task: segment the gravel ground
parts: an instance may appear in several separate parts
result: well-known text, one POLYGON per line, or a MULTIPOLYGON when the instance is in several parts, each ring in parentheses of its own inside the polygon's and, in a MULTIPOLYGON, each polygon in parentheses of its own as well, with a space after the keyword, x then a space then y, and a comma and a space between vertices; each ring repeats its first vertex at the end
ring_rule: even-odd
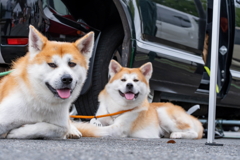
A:
POLYGON ((114 160, 125 160, 138 159, 136 160, 146 159, 177 160, 182 159, 184 160, 191 159, 212 160, 210 159, 223 160, 223 159, 230 160, 235 160, 240 159, 240 139, 219 139, 215 142, 224 144, 224 146, 209 146, 205 145, 206 139, 198 140, 175 140, 176 143, 167 143, 170 139, 149 139, 127 138, 82 138, 78 140, 16 140, 0 139, 0 159, 4 159, 8 160, 15 159, 27 160, 31 159, 38 160, 46 159, 57 160, 66 159, 71 160, 75 159, 90 160, 101 160, 105 159, 114 160))

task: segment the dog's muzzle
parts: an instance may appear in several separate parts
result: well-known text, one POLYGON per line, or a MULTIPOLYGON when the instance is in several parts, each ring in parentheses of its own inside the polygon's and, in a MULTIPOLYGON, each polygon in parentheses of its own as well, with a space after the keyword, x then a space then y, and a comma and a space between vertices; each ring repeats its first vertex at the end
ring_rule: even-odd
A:
POLYGON ((66 99, 70 97, 72 92, 72 89, 67 87, 62 88, 58 89, 54 89, 49 83, 46 83, 46 85, 53 94, 58 97, 62 99, 66 99))
POLYGON ((139 91, 138 93, 134 93, 130 91, 129 91, 125 93, 124 93, 119 90, 119 94, 123 97, 124 97, 128 100, 133 100, 137 98, 139 94, 139 91))

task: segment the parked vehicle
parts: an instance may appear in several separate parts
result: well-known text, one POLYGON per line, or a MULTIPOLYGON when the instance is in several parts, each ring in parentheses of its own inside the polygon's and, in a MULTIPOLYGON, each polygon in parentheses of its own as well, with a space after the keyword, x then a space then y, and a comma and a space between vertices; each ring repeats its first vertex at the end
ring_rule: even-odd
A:
MULTIPOLYGON (((140 0, 74 0, 70 1, 64 0, 59 1, 49 0, 1 0, 1 19, 0 23, 1 31, 0 62, 2 66, 9 64, 16 58, 24 55, 27 51, 28 39, 28 25, 32 24, 51 40, 66 41, 73 41, 90 31, 95 31, 95 47, 88 74, 88 78, 81 94, 75 103, 75 105, 79 114, 90 115, 94 114, 98 106, 97 96, 107 82, 108 78, 108 65, 111 59, 115 59, 124 66, 129 67, 138 67, 149 61, 152 62, 154 71, 151 81, 151 93, 154 101, 164 101, 169 100, 175 103, 180 104, 187 109, 193 104, 200 103, 201 109, 194 115, 203 116, 207 116, 208 106, 209 80, 209 76, 203 66, 210 68, 212 21, 213 0, 140 0)), ((217 96, 217 117, 222 118, 230 118, 240 119, 240 24, 240 2, 237 0, 221 0, 219 51, 218 78, 217 84, 219 89, 217 96)))

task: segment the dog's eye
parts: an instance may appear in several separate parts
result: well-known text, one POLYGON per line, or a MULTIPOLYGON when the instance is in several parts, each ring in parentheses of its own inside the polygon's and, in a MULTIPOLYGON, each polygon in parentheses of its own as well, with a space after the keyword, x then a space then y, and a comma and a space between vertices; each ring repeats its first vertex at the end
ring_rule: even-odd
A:
POLYGON ((75 67, 76 65, 76 63, 70 62, 68 63, 69 67, 75 67))
POLYGON ((57 68, 57 65, 54 63, 48 63, 49 66, 53 68, 57 68))
POLYGON ((134 82, 138 82, 139 80, 138 79, 134 79, 134 82))
POLYGON ((122 82, 125 82, 127 80, 125 79, 121 79, 122 82))

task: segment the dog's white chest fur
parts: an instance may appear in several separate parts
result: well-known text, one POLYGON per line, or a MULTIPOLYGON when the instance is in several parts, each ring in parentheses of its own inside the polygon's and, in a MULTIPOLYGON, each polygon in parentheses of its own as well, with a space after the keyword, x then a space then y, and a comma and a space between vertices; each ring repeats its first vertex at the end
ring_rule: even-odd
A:
MULTIPOLYGON (((132 69, 123 67, 115 61, 113 59, 109 66, 109 74, 111 77, 104 89, 99 96, 99 100, 100 104, 96 115, 102 115, 117 112, 119 111, 133 109, 133 110, 126 112, 114 117, 110 117, 98 118, 105 127, 100 127, 95 129, 95 133, 90 136, 117 136, 128 137, 151 138, 159 138, 162 136, 173 138, 185 138, 194 139, 201 138, 203 132, 203 128, 200 122, 192 116, 187 114, 184 109, 171 103, 148 103, 147 96, 150 90, 148 83, 152 73, 152 67, 151 63, 147 63, 139 68, 132 69)), ((86 131, 86 125, 82 128, 79 124, 78 129, 82 129, 86 131)), ((93 130, 90 126, 88 133, 89 135, 89 130, 93 130)))
POLYGON ((47 41, 49 40, 40 33, 34 27, 30 26, 29 39, 29 52, 23 57, 18 60, 14 65, 12 73, 1 80, 0 89, 0 136, 10 138, 66 138, 67 134, 73 137, 80 137, 81 133, 72 124, 69 118, 69 107, 78 96, 86 78, 89 60, 91 56, 94 42, 94 34, 91 32, 74 43, 47 41))

